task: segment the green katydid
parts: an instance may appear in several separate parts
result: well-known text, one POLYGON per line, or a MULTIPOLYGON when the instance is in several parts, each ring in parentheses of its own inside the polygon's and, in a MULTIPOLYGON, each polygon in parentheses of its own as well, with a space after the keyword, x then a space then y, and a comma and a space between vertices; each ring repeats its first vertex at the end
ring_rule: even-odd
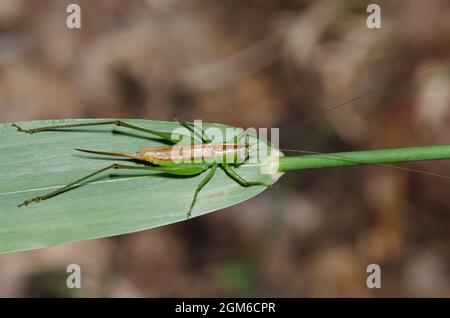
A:
MULTIPOLYGON (((47 194, 34 197, 23 202, 18 207, 25 206, 31 203, 48 199, 64 192, 84 181, 109 170, 119 169, 138 170, 154 170, 174 175, 195 176, 208 171, 204 178, 199 182, 195 191, 186 216, 190 217, 200 191, 211 179, 219 166, 224 169, 227 175, 243 187, 256 186, 271 186, 262 182, 244 180, 232 167, 242 164, 249 156, 249 144, 235 143, 228 142, 214 143, 207 137, 202 129, 198 132, 192 124, 179 121, 180 126, 187 128, 193 134, 187 135, 151 130, 129 124, 123 121, 115 120, 116 121, 92 122, 79 124, 59 125, 35 128, 26 130, 16 124, 12 125, 20 132, 31 134, 52 130, 91 126, 110 125, 132 129, 155 135, 170 143, 175 144, 181 141, 183 137, 189 137, 200 143, 193 143, 182 145, 146 148, 142 147, 138 153, 118 153, 80 149, 75 150, 92 154, 130 158, 145 164, 141 166, 124 165, 115 163, 104 167, 47 194)), ((233 137, 234 141, 241 139, 243 135, 233 137)))

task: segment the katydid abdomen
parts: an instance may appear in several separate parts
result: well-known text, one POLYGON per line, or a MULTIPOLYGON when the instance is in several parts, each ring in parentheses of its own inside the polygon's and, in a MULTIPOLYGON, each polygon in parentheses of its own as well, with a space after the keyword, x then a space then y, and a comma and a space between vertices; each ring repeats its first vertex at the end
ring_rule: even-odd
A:
POLYGON ((141 147, 139 155, 141 160, 162 166, 173 163, 193 163, 206 162, 211 163, 215 162, 240 163, 244 162, 248 155, 248 145, 229 143, 211 143, 207 144, 191 144, 149 148, 141 147))

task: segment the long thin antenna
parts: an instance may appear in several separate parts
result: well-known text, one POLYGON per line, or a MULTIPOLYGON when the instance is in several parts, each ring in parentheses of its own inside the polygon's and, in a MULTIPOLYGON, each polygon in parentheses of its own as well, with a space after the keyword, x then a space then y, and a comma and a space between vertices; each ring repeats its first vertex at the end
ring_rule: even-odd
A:
MULTIPOLYGON (((286 129, 291 129, 297 127, 306 125, 321 118, 328 113, 338 109, 360 99, 365 97, 387 89, 391 89, 411 79, 415 75, 426 71, 441 64, 442 62, 437 62, 430 65, 425 66, 412 73, 403 76, 397 79, 390 82, 389 84, 380 86, 365 92, 346 101, 328 108, 318 114, 311 117, 286 129)), ((443 61, 449 61, 450 59, 447 59, 443 61)))

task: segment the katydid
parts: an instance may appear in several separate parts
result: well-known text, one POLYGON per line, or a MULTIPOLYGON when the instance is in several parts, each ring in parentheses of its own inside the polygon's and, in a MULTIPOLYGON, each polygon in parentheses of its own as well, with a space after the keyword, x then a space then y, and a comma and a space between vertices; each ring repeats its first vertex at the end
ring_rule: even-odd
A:
MULTIPOLYGON (((142 147, 138 153, 118 153, 80 149, 74 149, 82 152, 100 155, 124 157, 136 160, 146 165, 136 166, 120 164, 112 164, 85 176, 47 194, 31 198, 21 203, 19 207, 26 206, 31 203, 48 199, 68 190, 76 185, 101 173, 114 169, 143 170, 154 170, 174 175, 195 176, 207 171, 207 173, 197 186, 187 213, 187 219, 191 216, 199 192, 211 179, 220 165, 228 176, 242 186, 246 187, 253 186, 271 186, 262 182, 247 181, 232 168, 246 161, 249 155, 249 144, 233 143, 228 142, 218 143, 213 143, 200 128, 201 134, 194 129, 192 124, 177 120, 180 125, 187 128, 193 133, 191 137, 199 143, 172 146, 154 147, 150 148, 142 147)), ((24 129, 16 124, 12 124, 20 132, 31 134, 59 129, 63 129, 88 126, 111 125, 132 129, 155 135, 172 144, 177 144, 185 135, 151 130, 128 124, 122 121, 117 120, 113 121, 95 122, 76 124, 50 126, 30 129, 24 129)), ((235 140, 242 137, 235 136, 235 140)))

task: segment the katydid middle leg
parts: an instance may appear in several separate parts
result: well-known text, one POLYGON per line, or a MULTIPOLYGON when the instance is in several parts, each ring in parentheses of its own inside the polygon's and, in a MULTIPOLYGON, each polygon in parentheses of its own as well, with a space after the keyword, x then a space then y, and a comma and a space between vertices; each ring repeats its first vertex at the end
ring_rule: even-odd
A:
POLYGON ((222 161, 221 165, 227 174, 228 176, 241 185, 245 187, 254 186, 264 186, 269 187, 273 186, 271 184, 267 184, 263 182, 253 181, 248 181, 246 180, 242 177, 226 163, 222 161))
POLYGON ((192 201, 189 209, 187 214, 187 218, 191 218, 190 217, 192 214, 192 210, 195 205, 197 198, 198 195, 201 190, 211 179, 214 175, 217 169, 218 165, 218 163, 214 163, 211 167, 210 170, 203 180, 198 184, 192 201))

